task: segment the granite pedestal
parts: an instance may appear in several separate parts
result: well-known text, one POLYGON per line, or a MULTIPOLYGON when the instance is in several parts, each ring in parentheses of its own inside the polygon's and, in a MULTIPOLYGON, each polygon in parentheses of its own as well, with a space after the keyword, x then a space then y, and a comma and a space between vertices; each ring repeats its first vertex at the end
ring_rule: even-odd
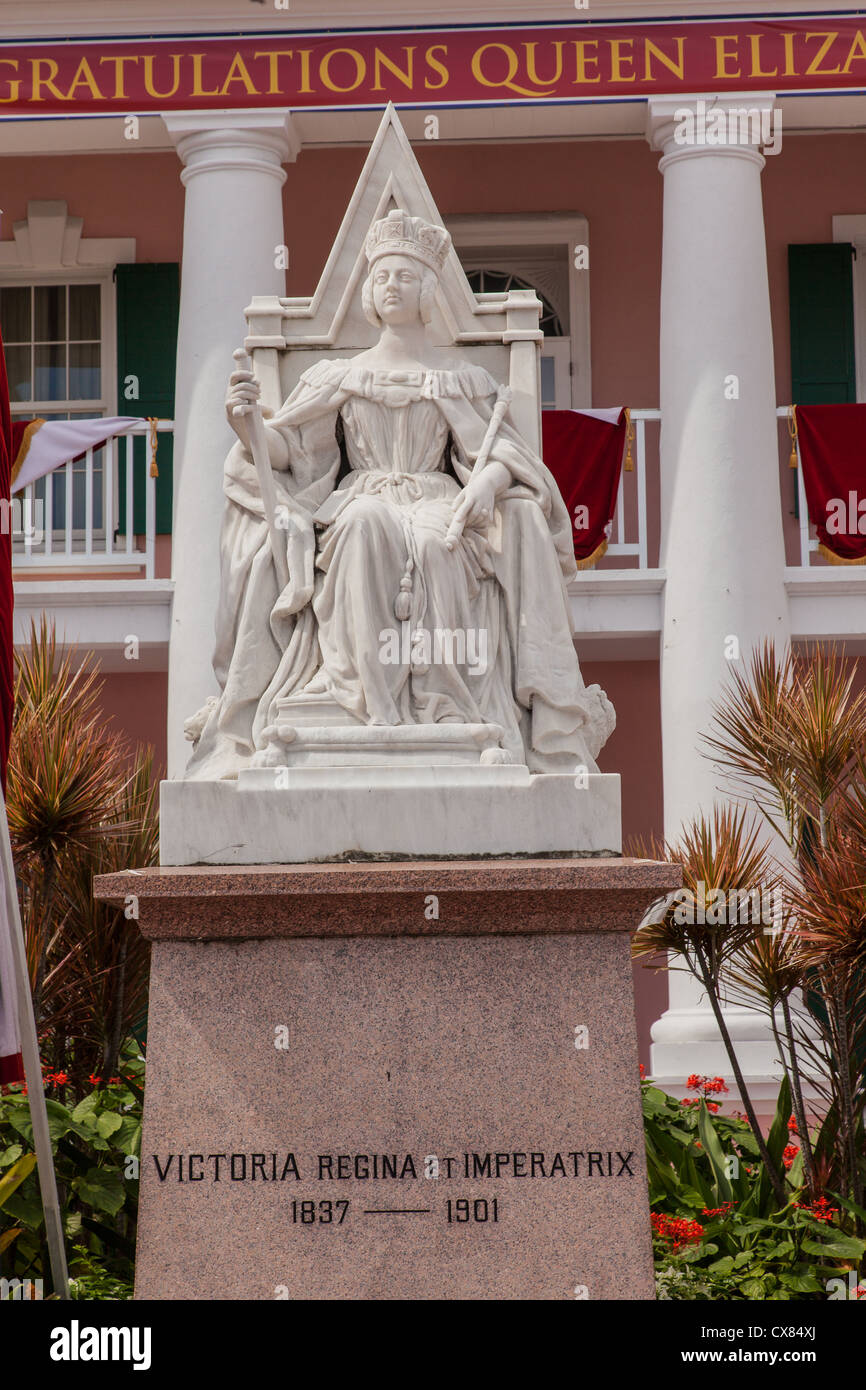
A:
POLYGON ((164 868, 97 877, 96 897, 135 905, 141 930, 153 943, 136 1296, 147 1299, 580 1300, 652 1298, 653 1278, 628 937, 649 903, 680 883, 679 869, 643 860, 591 859, 164 868))

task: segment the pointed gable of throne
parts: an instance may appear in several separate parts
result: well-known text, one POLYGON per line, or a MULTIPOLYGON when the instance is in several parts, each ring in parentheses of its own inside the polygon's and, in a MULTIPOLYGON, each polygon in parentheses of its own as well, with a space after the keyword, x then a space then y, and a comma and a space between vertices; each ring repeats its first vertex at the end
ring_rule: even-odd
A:
MULTIPOLYGON (((314 362, 353 355, 376 342, 377 331, 364 316, 360 294, 367 272, 365 241, 372 223, 397 207, 437 225, 445 225, 393 105, 388 104, 314 294, 310 297, 256 296, 245 312, 249 329, 244 345, 252 355, 264 402, 275 409, 295 386, 302 372, 314 362)), ((430 331, 435 343, 453 347, 467 360, 485 367, 497 380, 510 383, 514 395, 510 414, 532 448, 538 448, 540 437, 539 355, 543 336, 538 325, 542 306, 533 291, 519 290, 477 295, 472 291, 453 245, 447 256, 438 287, 430 331)))

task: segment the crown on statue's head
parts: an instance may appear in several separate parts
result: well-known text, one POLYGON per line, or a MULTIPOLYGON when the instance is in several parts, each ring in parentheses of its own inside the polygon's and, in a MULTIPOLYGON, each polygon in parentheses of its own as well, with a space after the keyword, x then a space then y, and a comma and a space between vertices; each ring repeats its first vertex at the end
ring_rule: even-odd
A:
POLYGON ((440 275, 451 246, 451 236, 445 228, 428 223, 424 219, 410 215, 402 209, 392 209, 385 217, 373 223, 367 236, 365 246, 367 260, 370 265, 383 256, 393 254, 403 254, 417 259, 440 275))

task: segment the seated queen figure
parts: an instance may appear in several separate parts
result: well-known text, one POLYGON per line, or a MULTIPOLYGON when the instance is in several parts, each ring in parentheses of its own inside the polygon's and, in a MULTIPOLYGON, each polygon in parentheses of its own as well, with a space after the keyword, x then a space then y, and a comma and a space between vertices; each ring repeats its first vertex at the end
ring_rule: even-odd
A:
POLYGON ((226 461, 221 583, 214 667, 220 690, 186 725, 195 746, 186 775, 200 780, 233 777, 264 750, 279 702, 317 697, 349 724, 390 725, 449 723, 498 725, 502 760, 527 764, 531 772, 596 769, 595 757, 614 726, 614 711, 599 686, 584 686, 574 645, 565 583, 576 573, 569 516, 550 472, 510 424, 498 385, 486 370, 431 342, 428 330, 436 288, 451 241, 447 231, 397 209, 372 225, 365 246, 370 270, 363 288, 363 311, 381 333, 375 346, 350 358, 322 360, 304 372, 291 396, 263 424, 287 563, 278 565, 250 446, 249 411, 260 389, 249 371, 232 373, 227 398, 228 418, 239 438, 226 461), (463 634, 463 640, 433 643, 435 633, 463 634))

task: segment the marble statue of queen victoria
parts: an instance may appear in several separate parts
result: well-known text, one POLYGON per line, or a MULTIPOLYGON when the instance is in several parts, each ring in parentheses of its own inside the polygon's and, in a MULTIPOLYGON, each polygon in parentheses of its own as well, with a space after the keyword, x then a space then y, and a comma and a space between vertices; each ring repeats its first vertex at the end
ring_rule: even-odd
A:
POLYGON ((369 269, 363 288, 363 311, 380 332, 376 345, 350 358, 323 360, 305 371, 281 409, 258 424, 274 486, 255 467, 252 422, 260 387, 249 370, 232 373, 226 402, 229 420, 238 437, 225 465, 226 506, 221 539, 221 581, 214 666, 220 690, 186 725, 195 746, 185 775, 195 779, 233 778, 245 767, 283 762, 274 743, 275 719, 290 723, 292 707, 328 709, 320 723, 375 726, 462 724, 493 727, 496 738, 481 760, 526 764, 531 772, 597 771, 595 758, 614 727, 614 710, 599 686, 584 686, 574 644, 565 584, 576 572, 569 516, 549 470, 517 433, 507 414, 507 394, 485 369, 433 343, 428 332, 434 293, 451 243, 448 231, 396 208, 370 226, 365 248, 369 269))

